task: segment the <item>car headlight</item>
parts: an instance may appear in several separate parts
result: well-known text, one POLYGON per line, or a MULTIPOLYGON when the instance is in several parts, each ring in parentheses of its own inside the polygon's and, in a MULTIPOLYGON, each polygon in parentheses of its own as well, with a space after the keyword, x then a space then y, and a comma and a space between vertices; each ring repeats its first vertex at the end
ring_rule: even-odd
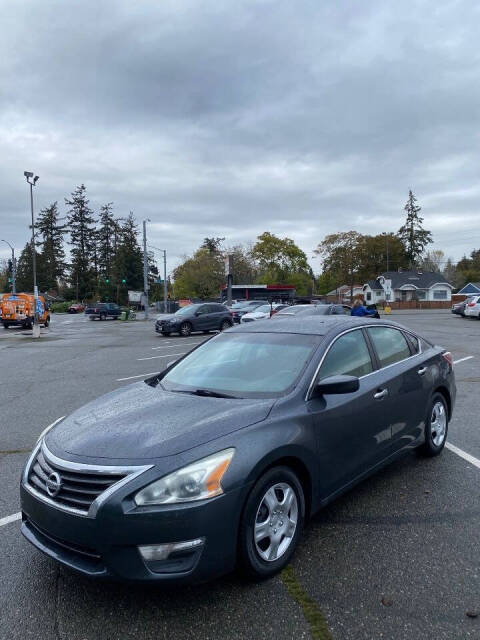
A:
POLYGON ((146 487, 136 494, 134 499, 137 506, 150 505, 157 505, 171 503, 188 502, 210 498, 223 493, 221 481, 233 457, 235 449, 229 448, 195 462, 156 481, 146 487))

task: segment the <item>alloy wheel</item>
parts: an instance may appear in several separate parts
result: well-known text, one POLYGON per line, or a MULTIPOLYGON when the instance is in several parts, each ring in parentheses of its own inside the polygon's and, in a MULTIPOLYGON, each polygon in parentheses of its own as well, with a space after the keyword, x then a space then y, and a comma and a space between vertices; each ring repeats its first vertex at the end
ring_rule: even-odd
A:
POLYGON ((445 408, 441 401, 436 401, 432 409, 431 420, 430 422, 431 436, 433 442, 436 447, 441 446, 445 438, 446 433, 447 419, 445 408))
POLYGON ((264 560, 270 562, 276 561, 285 554, 290 545, 295 534, 298 518, 298 500, 294 490, 288 483, 277 483, 268 489, 262 499, 258 508, 256 516, 253 535, 256 549, 260 557, 264 560))

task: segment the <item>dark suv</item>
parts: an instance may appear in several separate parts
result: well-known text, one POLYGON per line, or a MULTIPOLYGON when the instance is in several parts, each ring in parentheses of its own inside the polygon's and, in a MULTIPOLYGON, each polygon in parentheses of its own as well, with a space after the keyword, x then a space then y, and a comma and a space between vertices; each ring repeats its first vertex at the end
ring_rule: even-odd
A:
POLYGON ((166 337, 172 333, 178 333, 182 336, 188 336, 194 331, 203 331, 205 334, 212 330, 218 330, 222 331, 234 325, 233 322, 232 314, 224 305, 217 303, 206 303, 202 304, 193 304, 180 308, 175 314, 167 315, 163 315, 156 320, 155 330, 166 337))
POLYGON ((91 321, 95 319, 95 318, 99 318, 101 320, 105 320, 109 317, 116 319, 120 316, 121 312, 120 308, 117 304, 113 303, 96 303, 85 310, 85 313, 89 315, 91 321))

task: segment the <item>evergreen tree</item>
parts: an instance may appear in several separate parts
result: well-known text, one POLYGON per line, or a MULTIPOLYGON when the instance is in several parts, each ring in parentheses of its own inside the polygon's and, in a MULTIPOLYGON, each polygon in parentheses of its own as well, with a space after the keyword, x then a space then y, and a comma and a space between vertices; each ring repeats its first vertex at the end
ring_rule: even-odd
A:
POLYGON ((138 229, 132 211, 130 214, 121 226, 115 259, 115 277, 116 283, 122 285, 122 299, 125 299, 126 289, 143 290, 143 255, 138 243, 138 229))
POLYGON ((39 257, 39 262, 41 266, 42 280, 39 285, 42 290, 57 289, 59 282, 65 278, 66 265, 65 262, 65 254, 63 246, 63 237, 66 232, 66 226, 59 225, 59 214, 57 202, 55 202, 40 212, 36 222, 36 229, 41 238, 37 244, 41 249, 41 253, 39 257))
POLYGON ((417 262, 422 255, 427 245, 433 242, 431 232, 426 230, 422 227, 423 219, 420 215, 421 207, 415 203, 418 201, 410 189, 408 199, 404 209, 407 214, 405 223, 396 234, 403 243, 405 247, 405 251, 411 270, 415 267, 417 262))
POLYGON ((71 195, 71 199, 65 199, 65 203, 70 207, 68 214, 68 222, 70 234, 71 254, 71 262, 70 273, 72 285, 77 290, 79 299, 91 296, 95 288, 93 262, 95 251, 95 233, 93 211, 88 207, 89 202, 86 196, 86 188, 82 183, 71 195))
POLYGON ((17 292, 33 292, 33 272, 32 249, 31 242, 27 242, 17 261, 16 282, 16 288, 17 292))

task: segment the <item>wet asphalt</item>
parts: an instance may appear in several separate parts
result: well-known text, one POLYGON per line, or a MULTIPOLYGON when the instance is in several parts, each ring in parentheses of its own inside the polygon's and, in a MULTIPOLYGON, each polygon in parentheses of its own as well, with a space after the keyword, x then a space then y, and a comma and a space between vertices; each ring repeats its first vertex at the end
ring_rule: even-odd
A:
MULTIPOLYGON (((174 639, 266 638, 403 639, 451 639, 480 638, 480 470, 448 449, 437 459, 425 460, 412 453, 369 479, 320 512, 309 524, 288 572, 260 585, 247 583, 234 574, 204 586, 176 589, 94 582, 63 569, 31 547, 20 535, 18 520, 0 526, 0 639, 33 638, 72 640, 174 639)), ((202 334, 185 340, 174 336, 167 340, 155 335, 152 322, 91 322, 83 316, 57 315, 38 343, 16 329, 0 333, 0 519, 19 512, 18 479, 27 454, 45 426, 93 398, 165 367, 167 363, 205 338, 202 334)), ((472 357, 455 365, 458 393, 454 417, 450 426, 449 441, 480 460, 480 423, 477 397, 480 386, 480 323, 441 312, 396 313, 391 317, 451 350, 455 360, 472 357)))

